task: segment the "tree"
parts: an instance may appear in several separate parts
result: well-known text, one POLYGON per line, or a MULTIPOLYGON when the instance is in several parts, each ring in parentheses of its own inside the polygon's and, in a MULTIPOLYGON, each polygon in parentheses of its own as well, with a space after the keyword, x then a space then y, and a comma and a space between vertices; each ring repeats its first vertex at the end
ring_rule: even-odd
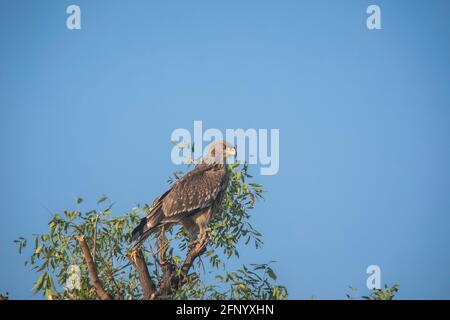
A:
MULTIPOLYGON (((35 293, 39 292, 49 299, 230 299, 287 299, 287 288, 275 284, 276 276, 271 266, 272 262, 244 265, 233 271, 226 270, 226 261, 239 257, 239 246, 244 245, 254 245, 256 250, 262 246, 261 234, 250 223, 250 212, 254 207, 256 200, 262 198, 262 185, 248 182, 252 177, 248 172, 248 165, 236 163, 229 166, 231 174, 230 185, 220 208, 210 223, 211 235, 208 247, 199 248, 190 246, 188 235, 183 228, 177 227, 154 234, 141 249, 129 251, 131 232, 148 209, 148 205, 137 206, 121 216, 112 215, 112 205, 105 195, 97 203, 99 209, 87 211, 75 210, 66 210, 61 214, 55 213, 48 224, 49 228, 47 233, 33 235, 33 252, 25 263, 30 265, 39 275, 33 287, 35 293)), ((28 242, 26 238, 21 237, 15 241, 21 254, 28 242)), ((173 183, 181 175, 178 170, 168 182, 173 183)), ((78 197, 77 204, 81 204, 84 200, 78 197)))

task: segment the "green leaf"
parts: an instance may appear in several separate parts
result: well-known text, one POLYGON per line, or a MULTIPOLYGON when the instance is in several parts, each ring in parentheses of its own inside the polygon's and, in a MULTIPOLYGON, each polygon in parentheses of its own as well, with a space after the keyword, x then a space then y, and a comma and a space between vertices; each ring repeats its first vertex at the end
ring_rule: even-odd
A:
POLYGON ((267 267, 267 273, 271 279, 272 278, 274 280, 278 279, 277 278, 277 276, 276 275, 270 267, 267 267))
POLYGON ((41 274, 41 275, 37 280, 33 288, 34 293, 37 293, 40 289, 41 291, 42 287, 43 283, 47 276, 47 272, 45 272, 41 274))
POLYGON ((107 196, 103 195, 97 202, 97 204, 99 204, 107 200, 109 198, 107 196))
POLYGON ((35 253, 35 255, 38 255, 40 253, 44 246, 42 243, 40 246, 36 248, 35 253))
POLYGON ((51 276, 48 276, 47 287, 46 289, 49 290, 54 290, 55 288, 53 280, 51 276))

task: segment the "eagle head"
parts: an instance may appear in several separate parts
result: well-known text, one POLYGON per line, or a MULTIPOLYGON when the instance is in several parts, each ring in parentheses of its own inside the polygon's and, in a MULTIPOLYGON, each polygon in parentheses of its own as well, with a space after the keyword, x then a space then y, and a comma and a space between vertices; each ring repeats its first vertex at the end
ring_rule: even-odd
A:
POLYGON ((234 146, 228 142, 224 140, 220 140, 212 143, 209 145, 207 153, 204 162, 211 164, 225 164, 228 157, 236 155, 236 150, 234 146))

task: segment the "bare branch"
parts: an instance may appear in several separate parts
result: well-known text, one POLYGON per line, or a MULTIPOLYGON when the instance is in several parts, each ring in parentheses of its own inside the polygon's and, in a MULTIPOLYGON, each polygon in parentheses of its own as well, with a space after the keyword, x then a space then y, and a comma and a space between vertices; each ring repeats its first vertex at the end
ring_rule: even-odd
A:
POLYGON ((91 255, 90 250, 87 244, 83 235, 75 237, 79 244, 83 253, 86 264, 87 264, 88 272, 90 278, 97 295, 101 300, 112 300, 111 295, 104 289, 100 279, 99 279, 95 263, 91 255))
POLYGON ((138 273, 143 292, 144 299, 155 299, 156 287, 151 278, 148 270, 144 256, 141 249, 137 249, 127 254, 129 260, 135 268, 138 273))

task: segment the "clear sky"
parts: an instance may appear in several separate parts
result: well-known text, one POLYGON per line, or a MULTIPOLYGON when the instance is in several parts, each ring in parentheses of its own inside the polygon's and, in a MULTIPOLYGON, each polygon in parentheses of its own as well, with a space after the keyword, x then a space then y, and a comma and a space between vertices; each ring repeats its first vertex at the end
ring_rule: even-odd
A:
POLYGON ((373 263, 382 267, 382 283, 400 283, 399 298, 450 298, 450 1, 258 1, 254 0, 128 1, 95 0, 45 1, 0 0, 0 292, 8 291, 11 298, 34 298, 30 290, 37 275, 24 265, 11 240, 45 231, 51 212, 73 207, 75 195, 86 199, 86 210, 104 193, 116 202, 115 213, 125 212, 136 203, 149 202, 165 189, 167 178, 175 168, 170 159, 170 135, 176 127, 192 130, 193 120, 202 120, 205 128, 280 128, 280 171, 275 176, 258 176, 258 167, 252 168, 256 180, 270 190, 252 213, 255 226, 263 232, 265 243, 263 250, 246 249, 241 262, 264 262, 275 259, 279 282, 288 287, 291 298, 345 299, 348 284, 360 289, 357 295, 365 294, 366 268, 373 263), (74 3, 82 8, 82 30, 66 29, 66 7, 74 3), (382 14, 382 31, 366 29, 367 5, 379 4, 382 14))

